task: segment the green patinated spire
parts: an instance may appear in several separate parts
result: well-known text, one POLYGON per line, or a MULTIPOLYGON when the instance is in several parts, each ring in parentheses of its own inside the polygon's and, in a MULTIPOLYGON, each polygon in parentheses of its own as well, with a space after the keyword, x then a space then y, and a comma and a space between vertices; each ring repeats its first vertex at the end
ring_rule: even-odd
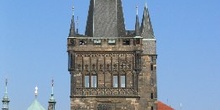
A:
POLYGON ((54 80, 52 78, 52 89, 51 96, 48 102, 49 103, 48 110, 55 110, 55 106, 56 102, 54 96, 54 80))
POLYGON ((9 104, 10 100, 9 100, 7 88, 8 82, 7 78, 5 81, 5 91, 4 96, 2 101, 3 105, 2 110, 9 110, 9 104))
POLYGON ((45 108, 39 103, 37 99, 38 93, 38 87, 35 87, 35 99, 32 103, 28 108, 27 110, 45 110, 45 108))

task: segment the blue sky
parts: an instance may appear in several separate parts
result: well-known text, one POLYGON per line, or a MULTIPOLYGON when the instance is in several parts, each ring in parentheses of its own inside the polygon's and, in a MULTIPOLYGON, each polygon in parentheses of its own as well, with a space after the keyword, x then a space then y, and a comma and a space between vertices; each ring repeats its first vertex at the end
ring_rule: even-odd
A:
MULTIPOLYGON (((158 84, 158 99, 170 105, 177 110, 180 110, 180 102, 183 105, 182 110, 220 110, 219 100, 220 86, 220 61, 220 33, 219 29, 220 21, 220 0, 214 0, 209 1, 201 0, 148 0, 148 5, 155 34, 157 40, 158 64, 157 68, 158 84)), ((51 91, 50 85, 51 78, 55 78, 55 97, 57 101, 57 110, 69 110, 69 95, 70 79, 67 66, 66 39, 68 35, 71 16, 72 13, 71 8, 73 4, 73 0, 38 0, 34 1, 26 0, 0 0, 0 92, 3 97, 4 89, 4 80, 7 76, 9 80, 9 95, 11 100, 10 105, 10 110, 20 110, 28 108, 34 98, 34 88, 37 84, 39 88, 39 95, 38 99, 46 109, 51 91)), ((140 20, 142 16, 143 7, 146 1, 144 0, 123 0, 125 23, 127 29, 134 29, 135 13, 135 6, 139 6, 140 20)), ((79 17, 79 32, 84 33, 89 0, 74 0, 75 10, 75 15, 79 17)))

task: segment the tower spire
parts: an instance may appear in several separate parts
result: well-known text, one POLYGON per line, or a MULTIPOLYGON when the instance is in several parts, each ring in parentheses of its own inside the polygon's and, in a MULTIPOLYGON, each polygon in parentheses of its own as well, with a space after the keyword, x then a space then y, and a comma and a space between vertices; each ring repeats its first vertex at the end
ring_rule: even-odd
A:
POLYGON ((55 110, 55 106, 56 102, 54 96, 54 80, 52 78, 51 85, 51 96, 48 102, 49 103, 48 110, 55 110))
POLYGON ((154 39, 154 34, 151 22, 149 13, 147 5, 147 3, 145 3, 145 5, 143 15, 141 27, 141 36, 145 39, 154 39))
POLYGON ((135 34, 136 36, 140 36, 140 27, 139 22, 138 9, 138 4, 136 7, 136 17, 135 30, 135 34))
POLYGON ((75 36, 75 26, 74 13, 75 9, 74 11, 74 5, 72 8, 72 17, 70 27, 69 37, 71 37, 75 36))
POLYGON ((5 91, 4 96, 2 101, 3 105, 2 110, 9 110, 9 104, 10 100, 9 100, 7 87, 8 85, 8 81, 6 77, 5 82, 5 91))
POLYGON ((89 8, 87 22, 85 35, 92 37, 117 37, 124 36, 125 34, 125 29, 123 13, 122 8, 122 4, 121 0, 90 0, 90 6, 89 8))

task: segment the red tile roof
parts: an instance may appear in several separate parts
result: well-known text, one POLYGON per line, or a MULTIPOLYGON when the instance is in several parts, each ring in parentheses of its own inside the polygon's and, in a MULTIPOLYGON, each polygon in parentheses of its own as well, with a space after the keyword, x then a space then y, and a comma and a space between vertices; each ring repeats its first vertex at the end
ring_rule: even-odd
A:
POLYGON ((158 110, 174 110, 174 109, 167 105, 159 101, 158 100, 157 107, 158 105, 158 110))

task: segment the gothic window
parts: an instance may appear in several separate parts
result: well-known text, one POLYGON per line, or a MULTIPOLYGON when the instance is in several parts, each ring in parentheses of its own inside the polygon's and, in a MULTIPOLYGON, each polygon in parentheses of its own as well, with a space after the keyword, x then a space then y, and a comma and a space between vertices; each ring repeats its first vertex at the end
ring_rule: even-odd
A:
POLYGON ((90 75, 85 75, 84 80, 84 86, 87 88, 91 88, 89 87, 96 88, 97 86, 97 75, 91 75, 91 78, 90 75))
POLYGON ((115 75, 113 77, 113 87, 116 88, 118 87, 118 77, 119 76, 115 75))
POLYGON ((87 88, 89 88, 90 83, 89 80, 89 75, 86 75, 84 79, 85 84, 84 82, 85 85, 83 85, 87 88))
POLYGON ((123 76, 120 76, 120 86, 123 88, 127 87, 126 86, 126 82, 125 84, 126 80, 125 82, 126 78, 125 80, 125 75, 121 75, 123 76))
POLYGON ((72 66, 72 54, 69 54, 69 58, 68 61, 69 59, 68 64, 69 70, 72 66))
POLYGON ((96 75, 92 75, 91 78, 91 87, 96 88, 97 86, 97 76, 96 75))

